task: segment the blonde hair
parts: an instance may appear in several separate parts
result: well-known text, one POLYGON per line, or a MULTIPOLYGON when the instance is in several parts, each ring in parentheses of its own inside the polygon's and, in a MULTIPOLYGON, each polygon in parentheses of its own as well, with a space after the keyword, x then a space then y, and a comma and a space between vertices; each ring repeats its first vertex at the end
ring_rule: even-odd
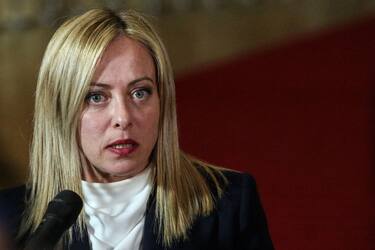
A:
MULTIPOLYGON (((158 139, 151 157, 155 166, 153 170, 156 205, 157 233, 164 246, 171 246, 175 240, 188 239, 188 232, 197 216, 209 214, 214 207, 214 197, 212 192, 222 194, 221 173, 214 167, 189 157, 179 149, 173 73, 164 45, 148 21, 141 15, 133 11, 115 13, 109 10, 95 9, 73 18, 64 23, 53 36, 46 50, 39 73, 36 94, 33 138, 30 155, 30 174, 28 186, 30 192, 19 235, 21 237, 29 232, 33 232, 40 223, 49 201, 59 192, 65 189, 70 189, 82 196, 81 183, 81 172, 85 159, 79 147, 78 127, 85 96, 96 66, 108 44, 118 35, 122 34, 143 44, 148 50, 154 61, 157 73, 158 90, 160 98, 160 114, 158 139), (212 183, 215 190, 211 190, 208 182, 212 183)), ((86 227, 82 212, 75 226, 81 237, 86 227)), ((64 239, 71 243, 73 230, 71 229, 64 239)))

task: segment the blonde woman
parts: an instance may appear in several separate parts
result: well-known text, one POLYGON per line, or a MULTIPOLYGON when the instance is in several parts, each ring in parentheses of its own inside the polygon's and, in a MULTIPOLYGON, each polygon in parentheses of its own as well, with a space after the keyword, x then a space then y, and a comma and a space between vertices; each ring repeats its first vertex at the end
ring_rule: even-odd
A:
POLYGON ((61 190, 69 189, 80 195, 84 202, 84 208, 75 224, 61 239, 59 247, 65 249, 267 249, 273 249, 264 214, 258 197, 254 180, 248 175, 218 168, 202 162, 184 154, 179 148, 176 116, 174 84, 171 66, 165 49, 160 39, 146 19, 139 14, 131 11, 116 13, 109 10, 91 10, 66 22, 56 31, 46 50, 40 70, 36 92, 34 126, 30 165, 30 177, 26 186, 4 191, 0 195, 1 206, 6 203, 6 209, 1 209, 1 215, 12 234, 17 234, 16 239, 19 246, 23 245, 41 222, 48 203, 61 190))

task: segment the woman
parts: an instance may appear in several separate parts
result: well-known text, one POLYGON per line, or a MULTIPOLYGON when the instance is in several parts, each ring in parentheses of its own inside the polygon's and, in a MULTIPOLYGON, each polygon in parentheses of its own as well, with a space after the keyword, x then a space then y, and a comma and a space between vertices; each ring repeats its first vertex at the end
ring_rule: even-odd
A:
MULTIPOLYGON (((91 10, 80 16, 70 19, 59 28, 51 39, 44 56, 39 75, 36 93, 33 142, 31 150, 30 177, 27 186, 27 198, 24 210, 19 199, 13 202, 19 209, 14 209, 16 218, 23 214, 18 231, 18 239, 21 245, 40 223, 48 203, 60 190, 69 189, 79 194, 84 200, 84 209, 77 221, 59 244, 67 249, 134 249, 273 249, 266 222, 253 179, 248 175, 217 168, 186 155, 179 149, 177 129, 174 85, 172 71, 165 49, 160 39, 151 26, 141 15, 131 11, 118 13, 107 10, 91 10)), ((18 228, 17 222, 13 222, 12 227, 18 228)))

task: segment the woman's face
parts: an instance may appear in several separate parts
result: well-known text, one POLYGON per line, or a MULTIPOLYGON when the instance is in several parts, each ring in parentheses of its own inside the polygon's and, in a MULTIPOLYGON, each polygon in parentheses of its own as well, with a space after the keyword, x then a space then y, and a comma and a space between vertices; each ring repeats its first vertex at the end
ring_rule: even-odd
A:
POLYGON ((83 152, 90 164, 83 171, 83 179, 90 182, 110 182, 122 180, 136 175, 144 169, 149 162, 150 156, 158 137, 159 105, 159 98, 155 76, 155 68, 152 58, 145 47, 136 41, 122 35, 117 37, 110 43, 98 65, 85 100, 85 108, 81 115, 80 130, 80 141, 83 152))

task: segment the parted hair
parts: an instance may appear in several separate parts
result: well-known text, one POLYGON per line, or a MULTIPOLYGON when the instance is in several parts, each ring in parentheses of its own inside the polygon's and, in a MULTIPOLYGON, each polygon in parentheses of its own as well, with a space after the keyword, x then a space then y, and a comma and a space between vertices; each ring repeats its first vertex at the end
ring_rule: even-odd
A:
MULTIPOLYGON (((36 91, 33 135, 30 153, 30 173, 27 185, 29 195, 26 202, 26 208, 19 233, 20 238, 34 231, 40 223, 49 201, 59 192, 66 189, 72 190, 82 196, 81 173, 86 161, 79 144, 79 134, 80 118, 84 103, 96 66, 109 43, 118 35, 124 35, 144 45, 153 58, 157 76, 157 85, 160 101, 159 129, 157 142, 150 158, 152 162, 153 191, 155 199, 156 231, 158 238, 164 246, 171 246, 173 242, 187 239, 189 230, 197 216, 207 215, 214 209, 215 203, 214 193, 221 194, 225 180, 218 168, 199 161, 183 153, 179 148, 176 111, 175 88, 172 70, 166 50, 160 38, 144 16, 134 11, 115 12, 105 9, 94 9, 68 20, 59 27, 49 42, 41 64, 36 91)), ((82 212, 74 226, 81 237, 84 233, 86 223, 82 212)), ((64 235, 64 244, 71 242, 73 229, 64 235)))

